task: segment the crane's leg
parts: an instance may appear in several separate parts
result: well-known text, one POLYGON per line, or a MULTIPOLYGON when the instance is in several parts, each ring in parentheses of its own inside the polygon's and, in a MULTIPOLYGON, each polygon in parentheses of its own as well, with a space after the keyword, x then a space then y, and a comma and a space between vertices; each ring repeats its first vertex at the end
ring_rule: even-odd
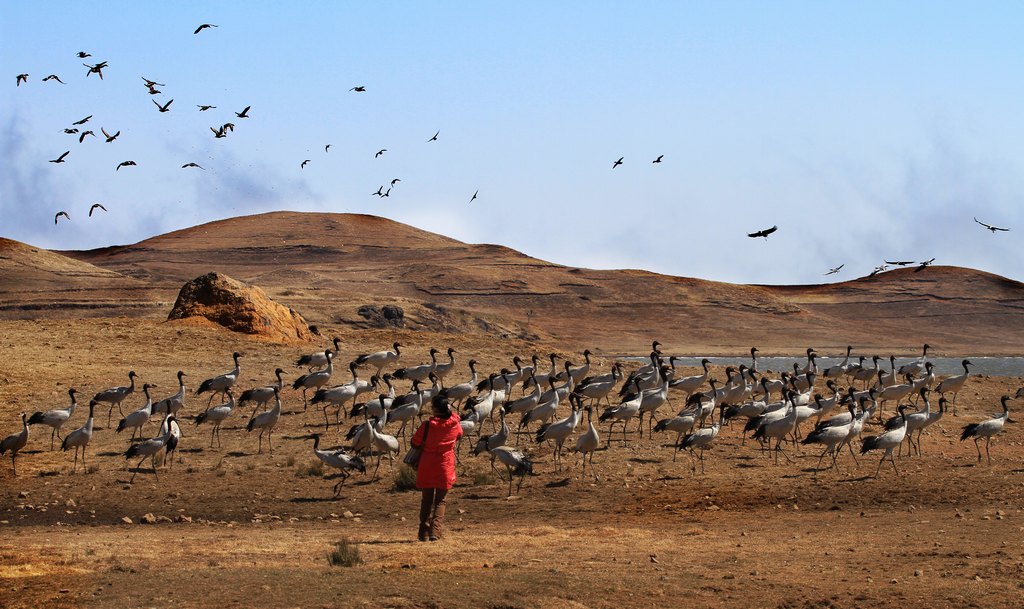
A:
POLYGON ((974 440, 978 454, 978 462, 980 463, 982 460, 982 455, 980 450, 980 446, 979 444, 980 438, 976 437, 974 440))
POLYGON ((326 434, 329 430, 329 418, 327 412, 327 408, 326 404, 323 410, 323 411, 325 418, 325 432, 326 434))
POLYGON ((267 431, 268 441, 268 445, 270 454, 272 454, 272 429, 271 429, 267 431))
POLYGON ((880 472, 881 467, 884 462, 885 458, 885 454, 883 454, 882 458, 880 459, 877 469, 876 467, 876 472, 875 477, 877 478, 880 472))
POLYGON ((892 453, 892 449, 887 449, 887 453, 894 468, 894 470, 899 477, 900 473, 896 465, 895 459, 892 453))
POLYGON ((989 437, 986 437, 986 454, 989 466, 992 463, 990 453, 989 447, 990 447, 991 436, 987 436, 989 437))
POLYGON ((821 462, 825 454, 829 452, 829 448, 826 448, 821 454, 815 468, 815 477, 817 476, 818 470, 819 472, 821 462))
POLYGON ((54 437, 56 433, 56 428, 54 428, 52 433, 51 436, 51 446, 50 450, 52 451, 53 450, 54 442, 54 437))
POLYGON ((509 480, 508 495, 506 496, 511 497, 512 495, 512 483, 513 477, 512 473, 511 466, 506 464, 509 480))
POLYGON ((591 450, 589 459, 590 461, 591 471, 594 476, 596 482, 599 482, 599 478, 596 473, 596 470, 594 469, 593 460, 594 452, 592 451, 591 450))

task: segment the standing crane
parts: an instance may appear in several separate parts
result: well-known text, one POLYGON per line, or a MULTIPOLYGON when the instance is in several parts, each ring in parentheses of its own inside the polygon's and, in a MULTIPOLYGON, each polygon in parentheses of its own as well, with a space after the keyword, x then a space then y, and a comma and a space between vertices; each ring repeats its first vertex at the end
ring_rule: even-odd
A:
POLYGON ((71 387, 68 391, 71 402, 69 406, 65 408, 52 409, 44 412, 40 411, 33 413, 28 420, 28 425, 43 424, 52 427, 50 451, 54 450, 54 435, 58 439, 64 440, 60 436, 60 430, 65 423, 70 419, 77 405, 75 395, 77 390, 71 387))

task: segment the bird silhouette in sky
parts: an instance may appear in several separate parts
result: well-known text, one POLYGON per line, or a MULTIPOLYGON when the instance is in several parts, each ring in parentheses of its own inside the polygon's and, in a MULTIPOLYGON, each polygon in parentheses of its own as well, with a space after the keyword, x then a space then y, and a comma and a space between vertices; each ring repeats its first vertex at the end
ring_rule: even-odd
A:
POLYGON ((198 164, 194 162, 189 162, 185 164, 180 168, 198 168, 204 170, 205 170, 203 167, 198 164))
POLYGON ((326 144, 324 150, 325 148, 325 153, 328 153, 331 146, 331 144, 326 144))
POLYGON ((613 169, 617 167, 622 164, 623 164, 624 157, 621 157, 613 163, 613 169))
POLYGON ((439 129, 429 140, 427 140, 428 143, 432 141, 437 141, 439 133, 439 129))
POLYGON ((16 75, 16 86, 21 86, 19 85, 23 82, 27 84, 28 80, 29 74, 25 73, 21 74, 16 75))
POLYGON ((148 79, 145 77, 141 77, 145 84, 146 88, 152 88, 158 86, 167 86, 163 83, 159 83, 155 81, 148 79))
POLYGON ((112 135, 105 131, 105 129, 101 127, 101 131, 106 139, 104 143, 110 143, 117 139, 121 132, 119 131, 112 135))
POLYGON ((62 84, 66 84, 56 74, 51 74, 42 79, 43 83, 51 80, 55 80, 58 82, 62 84))
POLYGON ((374 156, 374 158, 376 158, 380 156, 385 152, 388 150, 386 149, 380 149, 374 156))
POLYGON ((196 105, 199 109, 199 111, 205 111, 216 108, 216 106, 210 105, 196 105))
POLYGON ((130 161, 125 161, 118 164, 115 170, 115 171, 119 171, 120 167, 137 166, 136 162, 129 160, 130 161))
POLYGON ((197 34, 205 29, 214 28, 218 27, 217 25, 206 23, 204 23, 197 27, 194 32, 194 35, 197 34))
POLYGON ((165 113, 169 111, 169 107, 174 100, 173 98, 165 104, 161 106, 156 100, 151 100, 157 107, 161 113, 165 113))
POLYGON ((1011 230, 1008 228, 1003 228, 991 225, 980 221, 974 216, 974 221, 990 231, 994 234, 998 231, 1002 231, 1006 232, 1011 230))
POLYGON ((241 118, 249 118, 248 114, 247 114, 251 107, 252 106, 246 106, 240 113, 238 112, 235 113, 236 117, 241 118))
POLYGON ((90 69, 87 72, 87 77, 93 73, 97 73, 102 81, 103 79, 103 75, 102 70, 108 66, 108 62, 104 61, 94 65, 86 64, 82 64, 86 67, 90 69))
POLYGON ((664 155, 660 155, 651 163, 661 163, 664 155))
POLYGON ((365 86, 355 86, 348 91, 353 92, 365 92, 366 90, 365 86))
POLYGON ((753 233, 749 233, 747 236, 753 238, 762 237, 766 240, 769 235, 777 231, 778 229, 777 225, 774 225, 770 228, 761 230, 753 233))
POLYGON ((392 187, 396 184, 396 183, 402 181, 398 178, 394 178, 390 183, 392 187))
POLYGON ((48 162, 55 163, 63 163, 65 162, 64 158, 68 155, 70 151, 65 151, 64 153, 60 155, 57 159, 53 159, 48 162))
POLYGON ((827 276, 830 275, 837 274, 845 265, 846 264, 841 264, 840 266, 833 268, 831 268, 827 273, 823 274, 827 276))
POLYGON ((375 193, 371 194, 374 195, 381 197, 383 196, 383 185, 381 185, 375 193))
POLYGON ((55 215, 54 220, 55 226, 58 222, 58 219, 63 216, 64 217, 70 221, 70 217, 66 211, 60 211, 56 214, 55 215))
POLYGON ((477 199, 478 194, 479 190, 476 190, 469 201, 469 203, 471 203, 475 200, 477 199))
POLYGON ((916 268, 915 267, 915 272, 919 272, 932 264, 935 260, 934 256, 932 259, 926 261, 920 262, 916 268))
POLYGON ((91 217, 96 209, 102 209, 105 213, 107 210, 101 203, 94 203, 90 208, 88 215, 91 217))
POLYGON ((889 267, 885 265, 879 265, 881 266, 876 266, 872 272, 868 275, 868 277, 872 277, 879 273, 886 271, 889 267))
POLYGON ((82 58, 83 59, 91 56, 92 55, 88 53, 83 51, 79 51, 76 55, 78 58, 82 58))
POLYGON ((94 137, 95 137, 95 133, 91 130, 86 130, 81 133, 79 137, 79 142, 81 143, 83 142, 85 137, 90 135, 94 137))
POLYGON ((908 261, 904 260, 898 261, 892 261, 884 260, 885 264, 895 266, 905 266, 915 263, 912 260, 908 261))
POLYGON ((83 125, 89 121, 92 117, 94 115, 90 115, 78 121, 72 123, 72 125, 83 125))
POLYGON ((65 128, 63 133, 70 134, 76 134, 80 131, 76 128, 65 128))
POLYGON ((300 168, 304 168, 310 161, 310 159, 306 159, 301 163, 300 168))

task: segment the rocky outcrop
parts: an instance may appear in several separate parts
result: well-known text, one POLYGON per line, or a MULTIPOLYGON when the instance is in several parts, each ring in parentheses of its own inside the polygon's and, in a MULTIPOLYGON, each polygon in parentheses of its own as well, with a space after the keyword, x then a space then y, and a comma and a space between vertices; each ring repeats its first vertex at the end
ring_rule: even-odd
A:
POLYGON ((385 305, 381 307, 371 304, 362 306, 356 311, 359 315, 370 322, 373 327, 383 328, 386 327, 394 327, 401 328, 405 326, 404 315, 404 310, 400 307, 396 305, 385 305))
POLYGON ((307 341, 313 338, 306 320, 295 311, 271 300, 261 288, 244 284, 223 274, 212 272, 187 282, 180 291, 176 302, 167 320, 202 318, 234 331, 282 342, 307 341))

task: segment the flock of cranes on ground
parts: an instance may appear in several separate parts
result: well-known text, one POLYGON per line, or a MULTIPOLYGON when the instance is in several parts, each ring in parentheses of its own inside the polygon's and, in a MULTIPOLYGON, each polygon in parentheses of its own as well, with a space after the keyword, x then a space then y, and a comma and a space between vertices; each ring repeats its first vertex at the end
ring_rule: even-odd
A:
MULTIPOLYGON (((937 380, 925 344, 920 357, 898 368, 892 355, 889 370, 879 366, 880 356, 851 362, 852 346, 841 363, 819 369, 815 349, 807 349, 806 363, 773 378, 758 369, 757 348, 750 349, 750 365, 726 366, 724 383, 712 377, 706 358, 700 374, 677 377, 676 356, 664 357, 656 340, 647 363, 626 375, 620 361, 601 375, 591 368, 590 350, 582 352, 584 364, 578 366, 551 352, 547 371, 536 354, 527 363, 516 355, 510 368, 480 376, 475 359, 468 360, 469 378, 457 384, 444 384, 456 366, 455 348, 447 348, 447 361, 439 361, 440 350, 431 347, 429 363, 395 369, 402 354, 400 342, 386 350, 356 356, 348 365, 352 380, 337 385, 334 361, 340 355, 341 341, 334 338, 334 347, 298 358, 296 366, 310 368, 291 383, 291 389, 303 391, 303 413, 311 406, 323 410, 325 435, 333 424, 342 430, 342 414, 359 422, 347 429, 345 448, 320 449, 321 434, 309 434, 315 457, 341 474, 336 496, 352 471, 366 472, 366 459, 376 457, 375 479, 383 456, 391 461, 407 446, 409 433, 430 408, 431 399, 441 396, 460 412, 464 438, 471 438, 473 455, 487 454, 496 473, 498 461, 505 467, 511 496, 513 478, 533 473, 533 462, 523 440, 551 446, 555 471, 561 471, 565 448, 582 455, 584 478, 589 460, 591 475, 599 482, 592 459, 602 444, 593 413, 604 404, 596 422, 608 424, 605 446, 610 448, 617 424, 621 426, 621 443, 628 444, 632 421, 643 438, 645 418, 649 437, 655 432, 675 433, 673 462, 681 449, 690 452, 693 471, 704 472, 705 454, 725 426, 737 421, 778 465, 780 456, 792 461, 783 445, 821 445, 815 476, 826 456, 835 470, 845 447, 857 459, 853 444, 874 417, 881 425, 877 433, 863 438, 859 452, 881 451, 876 477, 887 457, 899 474, 893 451, 921 454, 921 434, 956 407, 956 398, 970 376, 970 360, 961 362, 965 373, 937 380), (670 408, 674 396, 684 405, 674 415, 655 421, 662 406, 670 408), (896 404, 895 416, 883 419, 886 403, 896 404), (400 381, 411 382, 411 389, 401 394, 395 385, 400 381), (800 425, 814 418, 813 429, 805 434, 800 425), (936 410, 929 396, 940 394, 936 410), (816 380, 824 379, 826 387, 816 389, 816 380), (399 428, 392 434, 385 430, 396 423, 399 428), (360 369, 373 371, 361 379, 360 369)), ((128 372, 129 384, 97 392, 89 402, 85 424, 61 438, 61 431, 77 410, 77 389, 68 389, 69 406, 22 415, 22 430, 1 440, 0 454, 10 453, 15 476, 17 454, 28 445, 30 425, 51 427, 50 449, 59 438, 62 451, 74 450, 73 473, 93 437, 95 408, 108 407, 107 429, 116 407, 121 415, 115 432, 131 431, 126 459, 139 458, 131 480, 151 458, 155 476, 160 462, 169 468, 182 435, 179 421, 211 426, 210 446, 220 446, 220 425, 248 404, 254 405, 245 430, 258 433, 258 454, 265 434, 269 452, 273 452, 272 435, 282 416, 281 396, 286 387, 283 368, 275 369, 275 383, 242 391, 235 397, 243 354, 234 352, 234 369, 203 381, 193 395, 211 394, 203 411, 186 418, 181 412, 189 395, 183 370, 177 373, 178 391, 155 401, 149 383, 142 384, 143 406, 124 415, 122 404, 137 391, 137 373, 128 372), (156 416, 162 421, 156 437, 143 440, 143 429, 156 416)), ((1009 419, 1009 400, 1024 397, 1023 387, 1012 397, 1002 396, 1002 414, 962 428, 961 442, 973 438, 981 462, 981 440, 990 464, 989 443, 1009 419)), ((455 453, 461 462, 461 441, 455 453)))

